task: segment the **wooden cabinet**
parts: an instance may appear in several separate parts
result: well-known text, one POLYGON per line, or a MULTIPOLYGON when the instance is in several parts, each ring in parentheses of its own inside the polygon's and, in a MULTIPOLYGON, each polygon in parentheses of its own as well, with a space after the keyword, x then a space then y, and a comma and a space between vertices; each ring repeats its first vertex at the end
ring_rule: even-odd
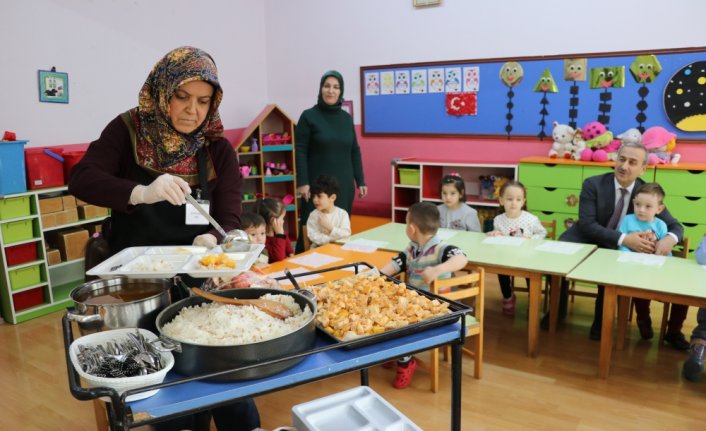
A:
POLYGON ((420 201, 428 201, 440 204, 440 182, 442 177, 451 173, 456 173, 463 178, 466 186, 467 203, 477 210, 482 227, 487 230, 486 220, 490 221, 490 226, 492 230, 492 220, 496 214, 499 205, 497 199, 488 196, 484 197, 480 178, 492 176, 516 179, 517 165, 479 162, 471 161, 422 159, 411 157, 392 160, 392 218, 394 222, 404 223, 409 206, 420 201))
POLYGON ((294 122, 276 105, 272 104, 266 106, 242 133, 239 141, 235 143, 243 176, 243 211, 254 211, 254 204, 258 197, 276 197, 286 203, 287 213, 285 220, 285 230, 292 241, 296 240, 298 233, 298 212, 296 196, 294 122))
POLYGON ((59 187, 3 196, 0 200, 0 241, 2 273, 0 280, 0 297, 3 318, 9 323, 17 323, 65 308, 72 303, 69 295, 72 290, 84 282, 84 246, 73 244, 73 250, 65 248, 60 253, 56 242, 79 236, 85 241, 90 233, 107 216, 94 214, 97 207, 89 206, 78 209, 74 198, 66 193, 67 187, 59 187), (87 228, 85 233, 80 228, 87 228))
POLYGON ((681 163, 677 165, 658 165, 655 174, 655 179, 663 188, 666 194, 665 203, 671 214, 681 222, 684 227, 684 236, 690 238, 690 251, 694 251, 698 246, 706 233, 706 163, 681 163))

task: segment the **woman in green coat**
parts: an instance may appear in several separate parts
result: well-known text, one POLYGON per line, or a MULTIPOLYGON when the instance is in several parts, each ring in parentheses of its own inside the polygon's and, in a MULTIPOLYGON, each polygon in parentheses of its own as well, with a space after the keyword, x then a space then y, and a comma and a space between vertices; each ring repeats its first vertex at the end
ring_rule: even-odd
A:
MULTIPOLYGON (((335 203, 350 215, 357 185, 359 195, 362 199, 367 193, 363 171, 361 155, 354 128, 352 117, 340 108, 343 98, 344 83, 341 74, 333 70, 325 73, 321 78, 317 104, 303 112, 298 122, 295 135, 296 149, 296 165, 298 192, 302 197, 302 204, 300 209, 301 225, 305 225, 313 207, 309 188, 311 183, 320 175, 327 175, 335 177, 339 181, 340 189, 335 203)), ((297 252, 303 251, 301 236, 297 246, 297 252)))

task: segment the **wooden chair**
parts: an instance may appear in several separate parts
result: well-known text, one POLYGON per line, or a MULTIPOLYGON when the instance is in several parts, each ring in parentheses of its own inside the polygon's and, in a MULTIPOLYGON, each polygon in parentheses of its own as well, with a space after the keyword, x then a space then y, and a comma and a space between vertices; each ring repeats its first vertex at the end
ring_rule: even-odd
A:
POLYGON ((304 249, 304 251, 311 249, 311 242, 308 236, 308 232, 306 224, 301 227, 302 242, 304 249))
MULTIPOLYGON (((482 372, 483 340, 484 288, 485 273, 483 268, 469 265, 465 269, 470 273, 449 278, 436 280, 431 284, 431 292, 456 301, 472 301, 474 312, 466 317, 466 337, 474 337, 472 350, 462 346, 462 351, 474 359, 474 377, 480 380, 482 372)), ((429 365, 419 361, 420 365, 429 371, 431 376, 431 383, 430 388, 434 393, 438 392, 439 382, 439 348, 431 350, 431 357, 429 365)), ((450 349, 447 345, 443 359, 448 360, 450 349)))
MULTIPOLYGON (((659 342, 662 343, 666 334, 667 327, 671 308, 671 303, 664 302, 662 317, 659 334, 659 342)), ((684 237, 681 244, 675 247, 672 252, 672 256, 688 259, 689 253, 689 237, 684 237)), ((633 313, 635 307, 631 298, 630 303, 629 314, 627 320, 628 322, 632 321, 633 313)))
MULTIPOLYGON (((556 240, 556 220, 554 219, 550 221, 542 221, 541 224, 545 228, 547 233, 545 238, 547 239, 556 240)), ((546 313, 548 306, 548 298, 549 300, 548 289, 549 277, 547 277, 542 293, 544 294, 543 304, 543 308, 546 313)), ((515 277, 511 277, 511 284, 515 292, 528 292, 528 287, 515 287, 514 278, 515 277)))

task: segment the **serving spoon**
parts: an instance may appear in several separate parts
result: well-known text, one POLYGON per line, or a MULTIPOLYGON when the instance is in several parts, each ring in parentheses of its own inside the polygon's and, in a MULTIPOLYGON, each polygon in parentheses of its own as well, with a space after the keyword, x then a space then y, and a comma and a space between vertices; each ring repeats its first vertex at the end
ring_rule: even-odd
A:
POLYGON ((215 302, 233 305, 250 305, 258 308, 273 317, 283 320, 294 315, 291 310, 281 303, 276 301, 264 299, 240 299, 230 298, 210 293, 195 287, 190 289, 197 295, 215 302))
POLYGON ((237 229, 226 232, 218 222, 202 207, 200 203, 189 194, 185 194, 186 200, 193 205, 196 210, 199 211, 222 236, 221 247, 225 252, 241 252, 250 250, 249 238, 246 232, 237 229))

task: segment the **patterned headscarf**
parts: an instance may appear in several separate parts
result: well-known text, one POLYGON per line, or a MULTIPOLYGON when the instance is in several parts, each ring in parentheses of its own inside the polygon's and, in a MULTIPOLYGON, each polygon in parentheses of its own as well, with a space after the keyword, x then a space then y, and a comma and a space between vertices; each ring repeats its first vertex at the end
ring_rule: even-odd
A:
POLYGON ((215 62, 209 54, 197 48, 185 46, 172 50, 154 66, 140 92, 138 108, 135 116, 136 136, 136 155, 138 164, 149 169, 173 174, 195 174, 198 169, 195 155, 200 148, 209 142, 223 137, 223 127, 218 110, 223 94, 218 80, 215 62), (201 126, 195 131, 189 134, 183 134, 174 128, 169 117, 169 101, 181 85, 198 80, 210 83, 214 88, 210 111, 201 126))

